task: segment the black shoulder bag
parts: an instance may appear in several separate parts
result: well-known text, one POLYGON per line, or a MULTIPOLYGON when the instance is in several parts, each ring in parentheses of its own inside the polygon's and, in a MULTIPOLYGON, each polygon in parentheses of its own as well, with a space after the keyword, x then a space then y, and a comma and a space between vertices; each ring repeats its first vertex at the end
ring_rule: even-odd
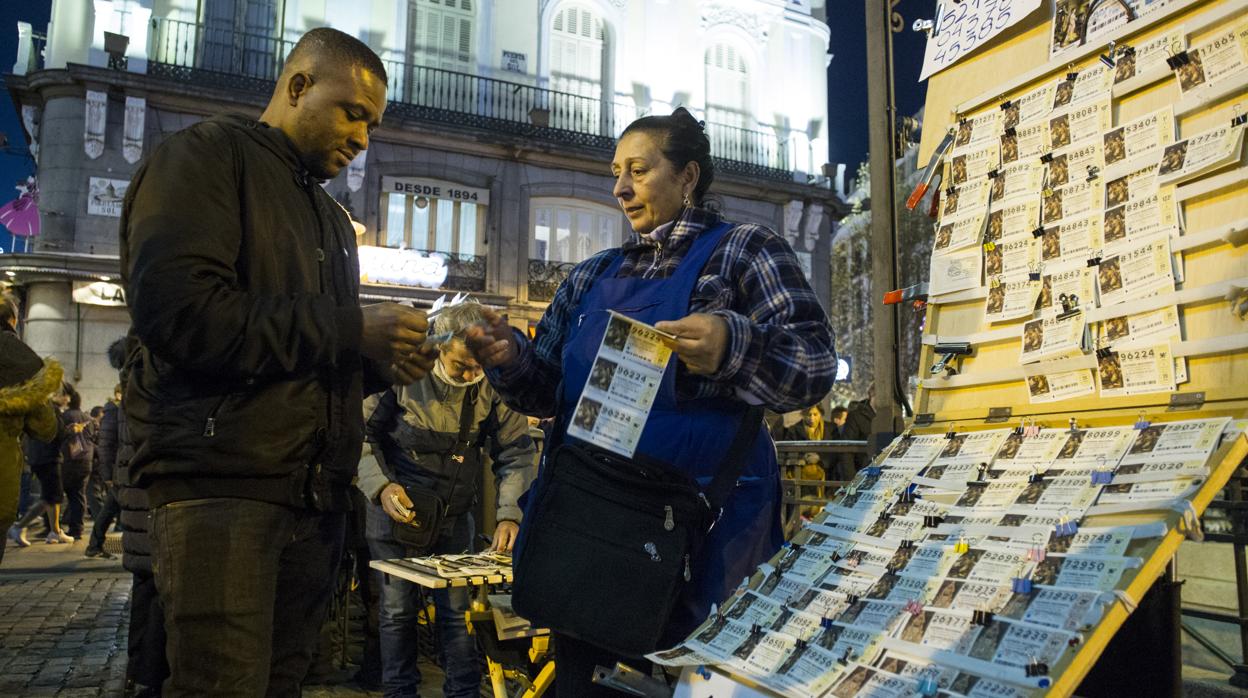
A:
POLYGON ((744 414, 736 435, 706 492, 701 492, 692 479, 666 465, 641 456, 628 459, 600 449, 569 443, 559 444, 549 457, 536 503, 526 515, 522 547, 515 551, 514 609, 533 623, 629 657, 655 651, 684 586, 692 581, 691 563, 746 465, 762 421, 762 408, 752 407, 744 414))
MULTIPOLYGON (((465 390, 461 409, 459 429, 455 444, 448 456, 457 463, 451 480, 451 491, 445 501, 437 492, 430 489, 402 486, 412 504, 410 510, 414 516, 409 522, 392 521, 392 535, 396 541, 408 547, 423 550, 430 548, 437 539, 459 480, 460 471, 465 461, 467 449, 473 446, 466 440, 472 424, 477 392, 472 386, 465 390)), ((388 474, 393 482, 399 482, 392 475, 388 474)))

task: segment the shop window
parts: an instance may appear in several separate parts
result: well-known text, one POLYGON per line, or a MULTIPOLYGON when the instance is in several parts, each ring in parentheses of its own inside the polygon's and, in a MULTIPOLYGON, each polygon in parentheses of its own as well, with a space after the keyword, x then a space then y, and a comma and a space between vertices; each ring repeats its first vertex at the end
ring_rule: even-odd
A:
POLYGON ((384 246, 394 248, 408 248, 459 256, 477 256, 485 254, 482 246, 485 205, 469 200, 390 192, 383 194, 384 221, 381 236, 384 246))
POLYGON ((705 56, 706 110, 708 122, 741 128, 752 128, 752 110, 750 106, 749 69, 744 57, 733 44, 717 43, 708 49, 705 56))
POLYGON ((621 235, 623 216, 618 208, 572 199, 558 199, 534 198, 531 205, 532 227, 530 258, 535 261, 558 263, 576 263, 584 260, 603 250, 619 246, 623 240, 621 235))

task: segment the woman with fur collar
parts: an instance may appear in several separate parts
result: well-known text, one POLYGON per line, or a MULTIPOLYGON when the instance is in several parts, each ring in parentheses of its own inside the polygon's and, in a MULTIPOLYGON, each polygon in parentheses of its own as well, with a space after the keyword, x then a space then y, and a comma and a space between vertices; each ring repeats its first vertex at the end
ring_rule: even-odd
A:
MULTIPOLYGON (((0 531, 7 531, 16 518, 21 474, 24 466, 21 438, 23 433, 43 441, 51 441, 57 433, 57 417, 49 397, 60 389, 63 371, 59 364, 51 360, 44 361, 20 340, 16 330, 18 312, 16 303, 10 296, 0 296, 0 531)), ((0 544, 0 562, 5 548, 0 544)))

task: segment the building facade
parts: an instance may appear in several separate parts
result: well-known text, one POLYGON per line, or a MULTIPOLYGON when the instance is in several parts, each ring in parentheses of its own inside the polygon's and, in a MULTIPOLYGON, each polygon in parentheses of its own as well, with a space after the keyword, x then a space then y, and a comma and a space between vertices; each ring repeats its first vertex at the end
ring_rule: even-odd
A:
POLYGON ((793 242, 820 297, 828 297, 830 230, 845 210, 826 176, 826 80, 829 32, 822 0, 54 0, 47 30, 20 24, 16 64, 5 80, 37 162, 41 233, 18 252, 0 255, 0 268, 25 301, 24 336, 39 352, 60 357, 92 404, 111 392, 115 377, 102 358, 108 343, 125 332, 128 321, 116 288, 119 204, 138 162, 167 136, 212 114, 230 111, 259 116, 290 49, 306 29, 329 25, 360 37, 382 57, 388 71, 390 104, 368 150, 325 187, 358 221, 365 299, 401 299, 427 304, 444 293, 464 291, 506 310, 519 327, 533 325, 574 263, 622 241, 628 226, 613 196, 609 165, 615 138, 632 119, 685 106, 705 121, 718 171, 712 191, 727 219, 768 224, 793 242))

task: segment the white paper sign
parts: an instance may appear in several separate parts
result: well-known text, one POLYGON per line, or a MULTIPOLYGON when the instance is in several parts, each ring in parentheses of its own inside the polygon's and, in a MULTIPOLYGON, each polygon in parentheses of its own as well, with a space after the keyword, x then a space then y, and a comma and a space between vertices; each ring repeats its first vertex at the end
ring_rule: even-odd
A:
POLYGON ((1041 6, 1041 0, 990 0, 968 3, 951 2, 946 0, 937 4, 935 26, 928 39, 920 81, 951 65, 989 41, 999 33, 1016 23, 1041 6))

